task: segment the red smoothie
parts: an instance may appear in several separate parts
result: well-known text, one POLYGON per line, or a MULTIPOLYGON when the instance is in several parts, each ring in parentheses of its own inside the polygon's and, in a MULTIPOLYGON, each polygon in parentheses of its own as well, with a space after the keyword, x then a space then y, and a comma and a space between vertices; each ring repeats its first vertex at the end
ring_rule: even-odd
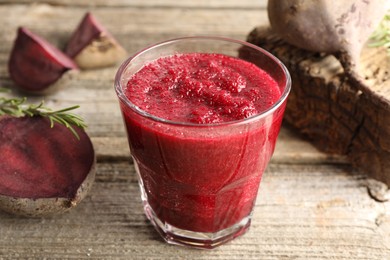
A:
POLYGON ((271 108, 280 99, 281 93, 279 85, 270 75, 253 64, 240 59, 218 54, 191 53, 164 57, 146 64, 128 80, 124 93, 129 100, 138 108, 138 112, 121 102, 121 107, 126 125, 132 155, 139 172, 144 199, 161 222, 177 228, 197 232, 216 232, 232 226, 250 215, 256 198, 261 177, 273 152, 282 119, 284 104, 268 115, 260 118, 255 116, 271 108))

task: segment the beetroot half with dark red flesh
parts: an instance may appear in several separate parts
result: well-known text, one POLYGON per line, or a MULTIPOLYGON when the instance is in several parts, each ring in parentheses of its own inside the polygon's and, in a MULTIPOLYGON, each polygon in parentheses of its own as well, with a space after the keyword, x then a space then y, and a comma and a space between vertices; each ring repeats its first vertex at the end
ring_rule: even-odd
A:
POLYGON ((22 27, 18 29, 18 33, 11 53, 8 65, 10 76, 19 88, 27 92, 37 93, 45 90, 58 80, 67 70, 77 69, 77 66, 72 59, 68 57, 62 52, 44 39, 28 30, 22 27))
POLYGON ((64 212, 78 204, 85 196, 92 185, 95 175, 95 153, 89 137, 82 128, 74 127, 79 139, 63 125, 56 124, 51 128, 49 119, 38 116, 17 118, 3 115, 0 119, 0 208, 11 213, 28 216, 43 216, 56 214, 64 212))

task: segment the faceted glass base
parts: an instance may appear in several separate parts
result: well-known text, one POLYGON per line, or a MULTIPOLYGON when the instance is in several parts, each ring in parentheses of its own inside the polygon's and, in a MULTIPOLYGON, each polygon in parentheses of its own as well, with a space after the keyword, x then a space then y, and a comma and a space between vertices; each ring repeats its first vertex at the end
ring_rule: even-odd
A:
POLYGON ((167 243, 172 244, 186 246, 203 249, 212 249, 232 240, 237 237, 245 233, 249 228, 251 220, 251 215, 243 219, 238 223, 230 227, 220 231, 214 233, 196 232, 180 229, 163 222, 157 217, 153 210, 148 203, 144 201, 144 210, 147 217, 151 222, 154 226, 158 232, 167 243))

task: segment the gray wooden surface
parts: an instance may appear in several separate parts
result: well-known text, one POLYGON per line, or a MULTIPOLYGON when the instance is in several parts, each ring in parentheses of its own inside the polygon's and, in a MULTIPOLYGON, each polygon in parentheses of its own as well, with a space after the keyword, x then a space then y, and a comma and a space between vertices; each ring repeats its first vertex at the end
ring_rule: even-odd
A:
MULTIPOLYGON (((88 197, 74 210, 58 217, 42 219, 27 219, 0 212, 0 259, 328 259, 390 259, 390 201, 381 202, 367 191, 373 185, 363 172, 357 172, 341 157, 321 153, 286 126, 282 130, 274 156, 265 174, 254 212, 252 227, 247 234, 221 247, 211 251, 192 250, 165 244, 144 217, 133 167, 130 161, 123 125, 113 87, 113 80, 116 67, 97 70, 82 71, 68 81, 66 89, 44 97, 46 104, 55 108, 78 104, 82 106, 77 112, 84 117, 89 126, 88 130, 98 155, 97 179, 88 197)), ((119 0, 108 1, 102 0, 85 1, 65 0, 30 1, 26 0, 0 0, 0 86, 13 87, 7 71, 8 57, 18 26, 25 26, 60 47, 64 46, 72 31, 86 11, 92 11, 130 53, 160 40, 187 35, 221 35, 244 40, 249 32, 256 26, 268 23, 265 0, 203 0, 199 1, 119 0)), ((31 102, 41 101, 42 97, 28 97, 31 102)), ((14 97, 21 94, 13 92, 14 97)))

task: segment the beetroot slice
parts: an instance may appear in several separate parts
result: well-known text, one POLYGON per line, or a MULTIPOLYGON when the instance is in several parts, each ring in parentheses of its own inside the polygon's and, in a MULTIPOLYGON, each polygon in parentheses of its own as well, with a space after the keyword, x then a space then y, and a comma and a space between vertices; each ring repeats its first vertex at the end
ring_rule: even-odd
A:
POLYGON ((110 36, 109 32, 104 28, 92 14, 87 12, 80 23, 77 28, 72 35, 66 47, 64 52, 70 57, 74 58, 78 54, 87 46, 94 40, 99 38, 103 34, 110 36))
POLYGON ((83 198, 93 182, 95 173, 95 156, 92 144, 87 134, 81 129, 74 127, 80 137, 80 141, 64 125, 56 124, 51 129, 49 119, 37 116, 18 118, 3 116, 0 120, 0 153, 1 157, 0 164, 0 208, 16 213, 24 215, 37 216, 48 215, 65 211, 74 206, 83 198))
POLYGON ((18 33, 11 53, 8 65, 10 76, 19 87, 23 90, 31 92, 36 92, 43 91, 56 81, 68 70, 73 69, 77 69, 77 65, 68 57, 64 53, 42 38, 25 28, 22 27, 18 29, 18 33))
POLYGON ((80 69, 94 69, 112 66, 127 57, 127 52, 115 39, 96 19, 91 13, 87 13, 73 34, 64 52, 71 57, 80 69))

